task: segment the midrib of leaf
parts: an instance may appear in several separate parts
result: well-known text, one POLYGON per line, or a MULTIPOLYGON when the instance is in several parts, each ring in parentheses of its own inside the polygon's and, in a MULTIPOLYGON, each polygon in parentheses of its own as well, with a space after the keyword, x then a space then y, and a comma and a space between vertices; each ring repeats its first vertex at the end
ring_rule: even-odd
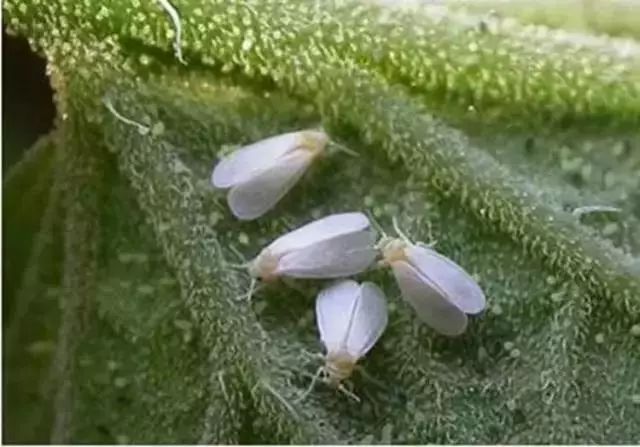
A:
POLYGON ((3 181, 3 214, 7 216, 3 228, 3 233, 6 241, 3 251, 12 253, 12 261, 3 267, 3 271, 7 278, 15 279, 2 284, 5 297, 3 304, 3 310, 5 317, 13 315, 15 305, 20 306, 20 300, 15 299, 14 293, 21 293, 16 289, 23 283, 32 281, 16 281, 15 278, 25 274, 25 270, 33 265, 29 261, 29 255, 34 259, 39 259, 33 252, 38 251, 36 237, 30 237, 34 234, 40 234, 40 230, 44 225, 44 217, 45 211, 51 205, 53 197, 53 188, 56 166, 53 136, 49 135, 40 139, 27 152, 24 158, 10 169, 3 181), (10 238, 5 236, 15 233, 18 228, 21 230, 20 234, 10 238))
MULTIPOLYGON (((47 177, 45 184, 49 192, 47 195, 40 191, 40 195, 44 195, 48 198, 44 202, 44 210, 41 215, 38 229, 35 233, 34 241, 27 251, 26 268, 20 272, 14 305, 10 314, 4 335, 6 349, 10 355, 11 351, 18 347, 16 337, 23 328, 24 318, 28 314, 31 303, 39 293, 43 293, 43 285, 44 267, 41 262, 45 252, 53 242, 55 220, 60 218, 61 211, 60 196, 60 182, 47 177)), ((60 167, 57 162, 53 166, 37 171, 54 177, 60 167)), ((46 147, 52 151, 56 147, 49 141, 46 147)), ((37 202, 30 202, 31 206, 38 206, 37 202)), ((13 215, 12 218, 20 219, 13 215)))
POLYGON ((26 157, 11 169, 3 183, 5 240, 27 236, 34 236, 24 251, 27 258, 24 267, 15 257, 15 252, 10 250, 13 273, 6 278, 15 278, 16 290, 4 295, 6 305, 11 300, 11 312, 6 312, 3 336, 3 385, 8 391, 3 397, 3 405, 11 409, 5 422, 11 429, 4 432, 5 441, 18 443, 43 442, 48 439, 48 430, 51 419, 51 381, 50 366, 55 335, 55 328, 59 315, 55 290, 59 284, 58 271, 60 224, 62 213, 59 176, 60 162, 60 153, 57 149, 56 138, 54 133, 41 139, 28 151, 26 157), (31 210, 38 218, 37 230, 31 230, 23 213, 16 212, 18 196, 25 202, 24 190, 36 189, 38 194, 29 194, 31 210))
POLYGON ((53 361, 55 378, 54 417, 51 434, 51 443, 62 444, 71 442, 73 429, 73 396, 76 350, 84 333, 88 309, 93 305, 96 283, 97 253, 99 244, 100 232, 99 206, 104 185, 100 167, 102 156, 100 149, 95 147, 95 138, 100 133, 89 125, 73 99, 65 97, 67 110, 71 115, 69 121, 62 131, 61 144, 64 149, 65 182, 63 189, 65 200, 64 245, 64 256, 61 301, 61 323, 59 327, 57 343, 53 361))

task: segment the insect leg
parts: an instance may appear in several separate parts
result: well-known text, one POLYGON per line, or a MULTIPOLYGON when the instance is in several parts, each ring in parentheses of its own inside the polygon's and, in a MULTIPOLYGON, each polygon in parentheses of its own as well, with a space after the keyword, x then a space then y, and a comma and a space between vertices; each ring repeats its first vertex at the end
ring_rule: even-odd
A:
POLYGON ((297 399, 296 399, 295 403, 298 403, 305 399, 308 396, 315 386, 315 384, 320 376, 323 372, 325 368, 324 366, 320 366, 314 375, 310 384, 306 391, 297 399))
POLYGON ((339 383, 337 389, 348 397, 354 400, 359 403, 361 402, 360 398, 354 393, 346 388, 343 383, 339 383))

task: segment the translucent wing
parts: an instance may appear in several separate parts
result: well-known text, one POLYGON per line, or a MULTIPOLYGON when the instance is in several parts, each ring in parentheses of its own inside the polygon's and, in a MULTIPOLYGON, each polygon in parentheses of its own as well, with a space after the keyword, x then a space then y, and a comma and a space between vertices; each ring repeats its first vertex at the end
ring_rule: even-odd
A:
POLYGON ((421 276, 429 279, 436 289, 461 310, 468 314, 477 314, 485 308, 486 298, 481 288, 472 277, 453 261, 426 247, 414 246, 408 248, 407 255, 411 264, 420 272, 421 276))
POLYGON ((461 334, 465 331, 467 324, 467 317, 465 313, 443 296, 428 278, 424 277, 408 263, 404 261, 397 261, 392 263, 392 268, 404 298, 410 303, 418 315, 420 319, 437 331, 445 335, 452 336, 461 334))
POLYGON ((287 252, 300 249, 316 243, 351 233, 359 232, 368 228, 370 223, 366 215, 359 212, 351 212, 330 215, 312 222, 280 237, 270 244, 269 251, 275 255, 281 255, 287 252))
POLYGON ((214 186, 218 188, 228 188, 248 180, 260 172, 268 169, 275 165, 281 157, 294 150, 298 147, 301 132, 292 132, 276 136, 271 137, 240 148, 221 160, 214 168, 211 179, 214 186))
POLYGON ((342 280, 322 290, 318 296, 316 302, 316 317, 318 329, 320 333, 320 337, 328 352, 337 352, 341 349, 347 333, 352 312, 357 300, 360 287, 357 282, 350 280, 342 280))
POLYGON ((382 334, 387 324, 388 316, 385 298, 381 290, 371 283, 364 283, 360 285, 351 280, 343 280, 323 290, 318 297, 316 304, 316 313, 318 326, 322 340, 328 352, 347 352, 356 359, 360 358, 370 350, 382 334))
POLYGON ((376 236, 368 230, 352 233, 348 233, 318 242, 301 249, 292 251, 287 253, 279 259, 278 266, 275 273, 280 276, 285 276, 301 278, 333 278, 350 276, 366 270, 378 255, 374 245, 376 236))
POLYGON ((312 154, 305 150, 297 150, 281 158, 277 164, 266 170, 261 172, 247 181, 234 186, 230 191, 227 199, 232 212, 236 217, 242 220, 250 220, 260 217, 275 205, 294 185, 304 173, 312 160, 312 154))
POLYGON ((359 298, 351 315, 350 327, 345 340, 346 351, 355 358, 359 358, 365 355, 375 344, 382 334, 388 322, 388 314, 386 300, 382 291, 372 283, 366 282, 361 284, 359 298))

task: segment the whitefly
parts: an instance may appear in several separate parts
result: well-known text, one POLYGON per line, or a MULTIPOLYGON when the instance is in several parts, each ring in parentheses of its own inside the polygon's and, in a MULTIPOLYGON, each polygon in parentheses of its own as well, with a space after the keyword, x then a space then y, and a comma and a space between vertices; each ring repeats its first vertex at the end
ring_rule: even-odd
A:
POLYGON ((282 277, 313 279, 348 277, 363 272, 374 262, 378 252, 375 245, 376 235, 372 230, 367 216, 359 212, 349 212, 330 215, 309 223, 276 239, 259 253, 257 257, 248 263, 249 272, 253 279, 251 291, 257 279, 269 282, 282 277))
POLYGON ((378 245, 382 254, 381 264, 391 268, 404 298, 414 309, 421 320, 443 335, 454 336, 462 334, 466 329, 468 322, 468 316, 482 312, 486 305, 486 299, 484 293, 476 281, 461 267, 450 259, 437 252, 432 248, 423 244, 414 244, 401 232, 394 218, 394 226, 400 238, 383 237, 378 245))
POLYGON ((316 317, 320 338, 325 348, 324 365, 319 368, 304 396, 311 391, 317 379, 322 376, 324 381, 357 399, 355 395, 347 390, 342 383, 352 375, 358 361, 370 351, 381 336, 388 324, 388 311, 384 294, 375 284, 368 282, 358 283, 352 280, 341 280, 321 291, 316 300, 316 317))
POLYGON ((239 220, 253 220, 263 215, 277 204, 297 182, 312 164, 324 151, 329 139, 327 134, 321 130, 305 130, 277 135, 240 148, 221 160, 214 168, 211 178, 213 186, 220 189, 228 189, 227 201, 232 212, 239 220))

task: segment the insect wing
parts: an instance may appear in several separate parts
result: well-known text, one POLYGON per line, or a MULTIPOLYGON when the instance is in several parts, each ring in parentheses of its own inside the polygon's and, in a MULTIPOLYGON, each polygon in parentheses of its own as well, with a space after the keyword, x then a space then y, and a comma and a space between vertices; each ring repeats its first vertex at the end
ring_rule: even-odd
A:
POLYGON ((381 290, 370 282, 359 285, 353 280, 343 280, 325 289, 319 294, 316 304, 316 313, 318 326, 322 340, 328 352, 346 352, 355 359, 360 358, 372 348, 383 332, 387 325, 388 315, 385 298, 381 290))
POLYGON ((346 336, 345 343, 346 349, 352 357, 359 358, 365 355, 375 344, 385 330, 388 320, 388 311, 385 297, 382 291, 372 283, 366 282, 360 286, 359 296, 351 315, 350 326, 346 336))
POLYGON ((270 244, 269 251, 276 255, 281 255, 288 252, 306 247, 316 243, 332 239, 342 235, 346 235, 350 233, 360 232, 367 229, 370 224, 369 219, 363 213, 357 212, 349 212, 330 215, 312 222, 280 237, 270 244))
POLYGON ((213 171, 211 179, 214 186, 218 188, 228 188, 248 180, 260 172, 268 169, 277 164, 281 158, 298 147, 299 136, 302 132, 293 132, 280 135, 274 136, 240 148, 221 160, 216 166, 213 171))
POLYGON ((349 328, 350 317, 358 296, 360 287, 354 280, 342 280, 322 290, 318 296, 316 302, 316 317, 318 329, 320 333, 320 337, 328 352, 340 352, 349 328))
POLYGON ((250 220, 260 217, 275 205, 294 185, 304 173, 312 160, 310 153, 305 150, 298 150, 281 158, 277 164, 248 180, 233 187, 228 194, 228 203, 233 215, 242 220, 250 220))
POLYGON ((468 314, 477 314, 485 308, 486 298, 481 288, 473 278, 457 264, 448 258, 427 247, 413 246, 408 248, 407 254, 410 262, 419 272, 421 276, 428 278, 431 284, 459 309, 468 314))
POLYGON ((375 236, 370 230, 343 234, 311 245, 300 249, 289 252, 280 258, 276 271, 277 275, 301 278, 336 278, 354 275, 367 269, 373 262, 378 254, 374 246, 375 236))
POLYGON ((391 265, 404 299, 408 301, 422 320, 438 332, 448 336, 454 336, 462 334, 466 328, 468 319, 464 312, 444 297, 440 291, 407 262, 403 261, 396 261, 391 265))

